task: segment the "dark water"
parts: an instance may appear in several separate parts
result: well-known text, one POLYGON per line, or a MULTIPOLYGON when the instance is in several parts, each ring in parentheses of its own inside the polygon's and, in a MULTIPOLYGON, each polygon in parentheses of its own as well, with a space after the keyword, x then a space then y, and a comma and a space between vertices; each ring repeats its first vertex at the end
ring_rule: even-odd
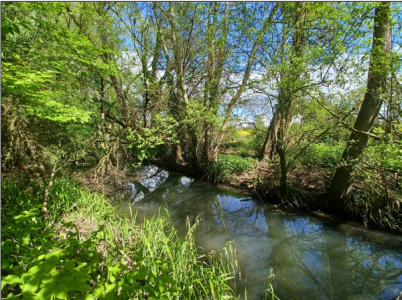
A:
POLYGON ((218 251, 230 240, 235 241, 243 279, 247 278, 247 299, 263 299, 269 274, 277 296, 282 299, 396 299, 402 291, 402 236, 385 232, 369 230, 355 224, 339 224, 322 217, 296 212, 286 213, 275 211, 256 200, 248 201, 239 201, 247 197, 225 187, 216 186, 180 174, 167 171, 154 166, 144 167, 141 175, 143 179, 116 192, 115 197, 131 203, 139 215, 150 215, 157 214, 161 207, 167 207, 178 231, 183 233, 187 215, 193 225, 198 214, 203 219, 196 233, 196 242, 206 250, 214 249, 218 251))

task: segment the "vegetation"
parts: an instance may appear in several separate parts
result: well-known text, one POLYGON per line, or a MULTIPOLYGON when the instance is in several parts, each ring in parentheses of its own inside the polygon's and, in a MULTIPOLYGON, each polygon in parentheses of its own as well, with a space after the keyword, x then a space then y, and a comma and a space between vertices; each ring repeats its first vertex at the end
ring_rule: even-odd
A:
POLYGON ((168 220, 161 216, 140 225, 123 217, 111 218, 115 213, 102 196, 85 191, 70 180, 54 178, 78 176, 91 186, 121 184, 126 163, 137 166, 146 160, 167 163, 178 169, 200 174, 206 179, 217 182, 248 181, 258 186, 260 195, 276 194, 282 204, 314 207, 350 216, 356 216, 367 225, 371 223, 397 230, 402 229, 402 71, 402 17, 400 3, 379 2, 1 2, 1 123, 1 175, 11 177, 2 184, 3 247, 4 295, 28 298, 38 293, 45 298, 88 297, 108 298, 121 297, 221 297, 233 295, 226 282, 226 267, 221 259, 197 260, 192 236, 193 228, 183 240, 176 236, 168 220), (85 216, 92 229, 87 233, 76 223, 85 216), (136 285, 143 294, 133 295, 127 285, 136 285), (78 289, 71 290, 70 281, 79 282, 78 289), (191 271, 183 265, 187 260, 192 260, 191 271), (14 174, 22 174, 28 178, 21 181, 14 174), (98 252, 100 246, 108 247, 108 251, 98 252))
POLYGON ((208 176, 208 180, 217 182, 224 181, 228 181, 235 176, 240 173, 250 171, 252 170, 254 165, 257 161, 250 157, 243 157, 236 155, 229 155, 219 154, 217 163, 213 163, 208 169, 206 176, 208 176))
POLYGON ((2 282, 2 298, 17 299, 23 298, 42 299, 194 299, 235 299, 233 289, 229 285, 236 272, 232 244, 227 244, 218 255, 212 252, 199 257, 193 235, 198 224, 188 225, 188 233, 182 237, 178 236, 168 216, 162 214, 138 224, 134 217, 119 216, 104 196, 95 192, 88 192, 70 179, 56 179, 50 191, 49 211, 45 218, 41 213, 41 197, 44 188, 36 182, 25 179, 10 178, 2 181, 2 282))

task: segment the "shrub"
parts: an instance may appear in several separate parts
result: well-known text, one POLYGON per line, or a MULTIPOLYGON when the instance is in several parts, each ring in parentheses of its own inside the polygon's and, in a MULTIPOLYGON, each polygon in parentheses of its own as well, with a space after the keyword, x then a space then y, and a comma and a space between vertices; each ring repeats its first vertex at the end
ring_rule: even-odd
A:
POLYGON ((242 172, 251 171, 254 165, 257 161, 256 159, 249 157, 243 157, 236 155, 230 155, 218 154, 218 172, 220 180, 229 180, 231 176, 242 172))
POLYGON ((344 145, 339 143, 340 144, 331 145, 329 144, 320 143, 311 145, 306 151, 300 160, 302 164, 310 164, 330 169, 335 168, 336 164, 340 159, 343 153, 344 145))

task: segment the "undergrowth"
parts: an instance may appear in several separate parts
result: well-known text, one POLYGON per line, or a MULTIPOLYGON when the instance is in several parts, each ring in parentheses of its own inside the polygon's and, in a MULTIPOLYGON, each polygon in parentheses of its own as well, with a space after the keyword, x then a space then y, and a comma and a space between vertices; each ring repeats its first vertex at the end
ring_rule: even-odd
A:
POLYGON ((119 216, 106 198, 99 193, 89 192, 70 179, 56 179, 51 189, 46 217, 41 214, 43 187, 36 182, 23 179, 10 178, 2 181, 2 266, 2 278, 1 282, 2 298, 13 299, 215 299, 235 299, 235 294, 229 283, 236 273, 236 265, 233 246, 229 243, 217 254, 213 252, 199 257, 194 239, 194 234, 197 223, 190 226, 189 222, 186 236, 178 236, 168 215, 145 219, 143 223, 137 224, 134 217, 119 216))
POLYGON ((207 180, 212 181, 217 183, 223 181, 228 181, 233 176, 242 172, 246 172, 252 170, 257 160, 251 157, 242 157, 238 155, 234 155, 218 154, 218 162, 211 162, 206 170, 206 174, 207 180))

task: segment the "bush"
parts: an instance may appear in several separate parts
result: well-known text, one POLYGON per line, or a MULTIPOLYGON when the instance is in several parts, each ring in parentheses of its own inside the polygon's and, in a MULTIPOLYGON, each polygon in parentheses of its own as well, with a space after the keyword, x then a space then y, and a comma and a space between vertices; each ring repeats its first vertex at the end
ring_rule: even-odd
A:
POLYGON ((306 151, 300 160, 302 164, 309 164, 326 168, 331 169, 335 168, 342 155, 345 145, 341 144, 330 145, 330 144, 319 143, 311 145, 306 151))
POLYGON ((205 176, 207 180, 217 183, 224 181, 230 180, 232 176, 242 172, 252 171, 254 165, 258 160, 251 157, 242 157, 238 155, 234 155, 218 154, 218 162, 211 161, 205 171, 205 176))

